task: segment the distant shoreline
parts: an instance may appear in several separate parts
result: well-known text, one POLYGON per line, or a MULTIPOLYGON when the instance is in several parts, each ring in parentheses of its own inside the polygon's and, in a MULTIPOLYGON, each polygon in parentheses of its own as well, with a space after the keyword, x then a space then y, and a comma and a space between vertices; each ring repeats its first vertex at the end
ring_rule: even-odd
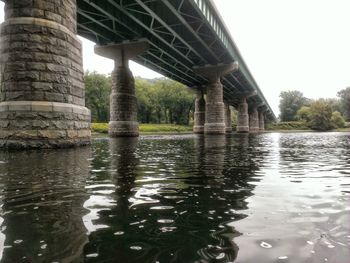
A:
MULTIPOLYGON (((183 125, 169 124, 140 124, 139 129, 141 135, 161 135, 192 134, 192 126, 183 125)), ((314 132, 322 132, 309 129, 267 129, 259 133, 291 133, 314 132)), ((92 123, 91 128, 92 133, 97 135, 100 134, 108 134, 108 123, 92 123)), ((324 132, 350 132, 350 128, 339 128, 341 129, 330 130, 324 132)))

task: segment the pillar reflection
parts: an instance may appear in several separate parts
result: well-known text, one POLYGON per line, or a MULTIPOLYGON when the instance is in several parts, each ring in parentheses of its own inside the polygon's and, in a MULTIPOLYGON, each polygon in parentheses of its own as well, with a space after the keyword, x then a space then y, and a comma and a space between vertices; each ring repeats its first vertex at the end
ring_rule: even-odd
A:
POLYGON ((82 205, 87 198, 84 186, 89 173, 90 147, 82 147, 84 148, 49 151, 39 151, 0 153, 1 159, 4 163, 0 167, 0 182, 2 186, 1 202, 2 210, 2 235, 4 247, 1 262, 81 262, 83 258, 83 247, 87 242, 86 229, 81 218, 86 212, 82 205))

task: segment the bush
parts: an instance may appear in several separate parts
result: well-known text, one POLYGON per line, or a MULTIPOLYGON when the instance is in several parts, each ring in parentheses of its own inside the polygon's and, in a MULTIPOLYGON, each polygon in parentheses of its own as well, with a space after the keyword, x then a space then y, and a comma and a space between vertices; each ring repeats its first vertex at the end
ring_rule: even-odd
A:
POLYGON ((333 124, 336 128, 344 128, 346 125, 345 119, 343 117, 340 112, 336 111, 335 110, 332 114, 331 120, 333 124))
POLYGON ((108 133, 108 123, 92 123, 91 126, 91 130, 92 132, 103 133, 108 133))
POLYGON ((310 120, 308 123, 308 125, 311 129, 319 131, 325 131, 330 130, 335 128, 333 123, 332 122, 332 110, 329 104, 322 100, 318 100, 310 105, 310 120))

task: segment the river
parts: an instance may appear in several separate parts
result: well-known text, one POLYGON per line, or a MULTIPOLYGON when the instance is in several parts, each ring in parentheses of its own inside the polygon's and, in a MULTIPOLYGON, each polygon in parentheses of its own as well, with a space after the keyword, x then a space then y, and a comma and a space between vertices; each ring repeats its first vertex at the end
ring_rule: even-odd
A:
POLYGON ((89 147, 71 149, 0 152, 0 263, 40 262, 190 263, 219 262, 260 263, 283 262, 308 263, 350 263, 350 133, 265 133, 260 134, 235 134, 228 136, 197 136, 193 135, 163 136, 146 136, 118 139, 96 138, 89 147))

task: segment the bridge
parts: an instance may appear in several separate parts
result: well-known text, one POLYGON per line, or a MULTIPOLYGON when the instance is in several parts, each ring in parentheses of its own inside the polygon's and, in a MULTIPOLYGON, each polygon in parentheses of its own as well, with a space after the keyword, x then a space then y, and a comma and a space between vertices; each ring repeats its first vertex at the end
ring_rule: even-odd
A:
POLYGON ((273 121, 277 119, 249 70, 214 4, 211 0, 20 0, 3 0, 5 4, 5 21, 1 26, 1 65, 0 146, 11 147, 56 147, 86 144, 90 139, 90 112, 85 106, 81 46, 77 34, 95 42, 95 53, 115 60, 115 69, 112 74, 111 119, 109 132, 111 136, 138 136, 137 109, 133 77, 128 67, 128 59, 133 60, 187 86, 196 91, 197 95, 194 120, 194 133, 221 134, 231 131, 230 114, 230 105, 238 110, 238 132, 254 132, 264 129, 264 120, 273 121))

